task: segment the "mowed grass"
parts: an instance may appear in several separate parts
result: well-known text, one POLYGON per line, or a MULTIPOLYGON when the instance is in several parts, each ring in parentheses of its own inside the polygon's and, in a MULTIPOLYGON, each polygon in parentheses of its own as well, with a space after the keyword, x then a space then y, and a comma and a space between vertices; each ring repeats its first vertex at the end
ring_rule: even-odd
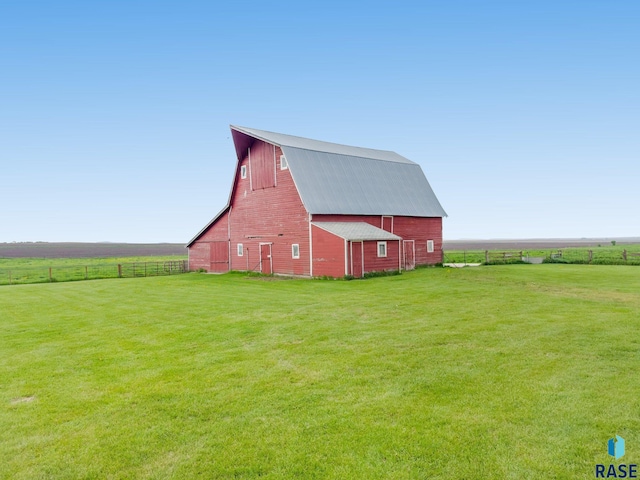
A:
POLYGON ((227 478, 432 478, 453 479, 593 478, 595 463, 610 463, 605 442, 616 433, 626 439, 626 463, 640 461, 640 269, 626 267, 575 265, 519 265, 456 269, 423 269, 398 276, 355 281, 282 280, 231 274, 219 276, 203 274, 0 287, 0 478, 34 479, 227 478))

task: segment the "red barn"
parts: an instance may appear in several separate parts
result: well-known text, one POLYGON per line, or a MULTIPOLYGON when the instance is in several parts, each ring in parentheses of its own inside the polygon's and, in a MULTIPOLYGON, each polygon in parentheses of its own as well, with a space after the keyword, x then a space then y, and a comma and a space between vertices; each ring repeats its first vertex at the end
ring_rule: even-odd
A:
POLYGON ((188 243, 190 268, 216 272, 235 270, 291 275, 341 277, 348 274, 358 278, 371 271, 413 269, 416 265, 442 263, 442 218, 446 215, 419 165, 393 152, 341 145, 243 127, 231 126, 237 158, 235 176, 227 205, 188 243))

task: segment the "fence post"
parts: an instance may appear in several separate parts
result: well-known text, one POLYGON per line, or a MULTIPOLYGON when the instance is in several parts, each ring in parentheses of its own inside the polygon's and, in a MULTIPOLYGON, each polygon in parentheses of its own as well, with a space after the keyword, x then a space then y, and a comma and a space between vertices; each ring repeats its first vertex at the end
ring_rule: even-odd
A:
POLYGON ((485 263, 489 263, 489 257, 488 250, 485 250, 485 263))
POLYGON ((592 250, 588 250, 589 258, 589 263, 591 263, 593 258, 593 252, 592 250))
POLYGON ((623 251, 623 258, 625 261, 626 263, 627 259, 627 252, 625 248, 623 251))
POLYGON ((9 284, 12 285, 12 277, 10 269, 8 273, 9 275, 9 284))
POLYGON ((118 271, 118 278, 122 278, 122 269, 121 264, 119 264, 117 265, 118 271))
POLYGON ((52 282, 52 269, 53 268, 49 267, 49 282, 52 282))
POLYGON ((88 278, 88 268, 89 267, 85 266, 85 280, 89 279, 88 278))

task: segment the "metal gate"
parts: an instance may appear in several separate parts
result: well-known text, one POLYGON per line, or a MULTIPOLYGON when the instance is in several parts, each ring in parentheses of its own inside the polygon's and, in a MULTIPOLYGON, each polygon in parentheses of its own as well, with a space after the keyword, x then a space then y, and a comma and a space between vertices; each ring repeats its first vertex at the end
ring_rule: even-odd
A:
POLYGON ((415 240, 403 240, 403 268, 406 270, 411 270, 415 269, 415 240))

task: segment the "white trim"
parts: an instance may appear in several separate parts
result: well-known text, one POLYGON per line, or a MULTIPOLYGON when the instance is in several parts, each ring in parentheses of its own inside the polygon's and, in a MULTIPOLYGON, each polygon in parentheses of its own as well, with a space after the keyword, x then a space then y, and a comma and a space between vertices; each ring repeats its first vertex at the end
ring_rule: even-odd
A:
POLYGON ((311 221, 312 216, 309 212, 308 220, 309 228, 309 245, 310 267, 310 277, 313 277, 313 251, 312 234, 313 236, 311 221))
POLYGON ((242 243, 237 243, 237 256, 242 257, 244 252, 243 245, 242 243))
POLYGON ((360 241, 361 245, 361 266, 362 264, 361 278, 364 278, 365 269, 365 265, 364 246, 364 241, 360 241))
POLYGON ((249 174, 250 186, 250 190, 253 191, 252 180, 251 158, 250 148, 248 148, 248 156, 249 174))
POLYGON ((398 240, 398 244, 399 248, 398 252, 399 254, 399 270, 401 273, 402 269, 402 257, 401 240, 398 240))
POLYGON ((299 244, 292 244, 292 259, 299 259, 300 257, 300 248, 299 244), (295 252, 297 246, 297 254, 296 256, 295 252))
POLYGON ((246 179, 247 177, 247 166, 245 165, 241 165, 241 179, 246 179))
POLYGON ((377 257, 380 258, 385 258, 388 256, 387 241, 378 241, 377 244, 377 257), (384 255, 380 255, 380 248, 383 244, 384 246, 384 255))
POLYGON ((274 174, 274 187, 277 186, 277 177, 276 158, 276 147, 275 145, 271 145, 273 146, 273 156, 274 174))
POLYGON ((348 252, 347 241, 348 240, 344 239, 344 245, 345 263, 345 275, 348 275, 348 252))
MULTIPOLYGON (((350 254, 351 266, 350 264, 351 271, 351 275, 353 275, 353 242, 350 241, 349 243, 350 247, 350 254)), ((346 265, 345 266, 346 268, 346 265)))
POLYGON ((427 240, 427 253, 434 253, 434 240, 427 240))
POLYGON ((288 170, 288 162, 284 154, 280 156, 280 170, 288 170))
POLYGON ((227 239, 228 245, 228 271, 231 271, 232 267, 231 257, 231 224, 230 219, 232 211, 232 207, 230 204, 229 209, 229 211, 227 215, 228 223, 228 241, 227 239))

